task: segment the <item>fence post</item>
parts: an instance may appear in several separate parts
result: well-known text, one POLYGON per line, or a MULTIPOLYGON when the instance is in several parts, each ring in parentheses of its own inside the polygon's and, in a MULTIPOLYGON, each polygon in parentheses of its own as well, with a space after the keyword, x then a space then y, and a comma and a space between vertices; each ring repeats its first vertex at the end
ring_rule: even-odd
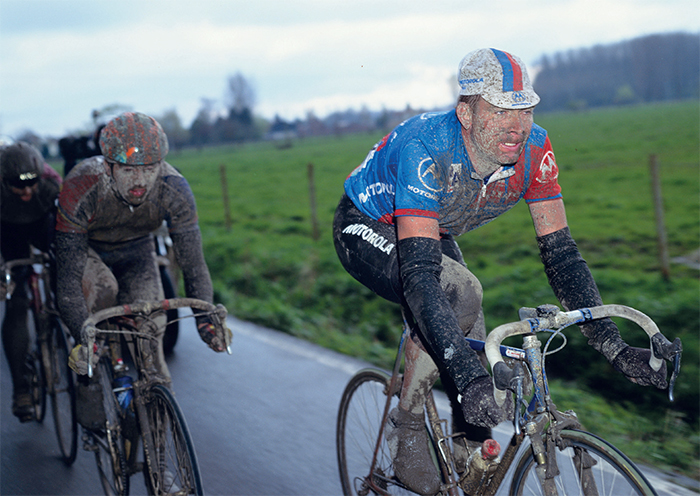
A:
POLYGON ((231 231, 231 221, 229 200, 226 173, 224 164, 220 164, 220 173, 222 189, 222 195, 224 207, 225 225, 227 231, 231 231))
POLYGON ((317 218, 315 190, 314 177, 314 167, 312 163, 308 163, 307 168, 307 173, 309 185, 310 208, 311 210, 312 236, 312 240, 317 241, 320 236, 317 218))
POLYGON ((650 154, 649 159, 652 191, 654 203, 655 214, 657 235, 658 253, 662 276, 664 280, 670 280, 670 265, 665 224, 663 202, 660 179, 658 159, 657 154, 650 154))

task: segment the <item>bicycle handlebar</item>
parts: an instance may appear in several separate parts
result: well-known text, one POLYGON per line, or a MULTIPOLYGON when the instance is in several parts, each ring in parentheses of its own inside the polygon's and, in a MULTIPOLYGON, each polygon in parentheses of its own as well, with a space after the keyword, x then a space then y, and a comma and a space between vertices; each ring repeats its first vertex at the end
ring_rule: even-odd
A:
POLYGON ((494 383, 494 396, 500 406, 505 401, 507 385, 513 373, 503 360, 500 351, 500 344, 507 337, 526 334, 533 334, 538 331, 563 329, 568 326, 608 317, 620 317, 632 321, 644 329, 650 339, 650 347, 652 351, 649 364, 653 370, 658 371, 664 359, 674 362, 674 369, 669 386, 669 397, 673 402, 673 387, 680 368, 680 357, 683 348, 678 337, 672 343, 663 335, 650 317, 635 309, 623 305, 609 304, 565 312, 553 305, 546 305, 535 309, 525 308, 520 311, 521 321, 504 324, 496 328, 488 334, 485 343, 485 353, 493 371, 494 383))
MULTIPOLYGON (((83 324, 80 337, 84 337, 88 355, 88 376, 92 378, 92 356, 94 352, 94 342, 99 331, 97 324, 110 318, 128 315, 148 316, 156 312, 188 307, 194 310, 200 310, 216 317, 215 325, 224 327, 227 314, 226 308, 221 304, 215 305, 205 301, 193 298, 174 298, 156 301, 143 301, 106 308, 98 311, 89 316, 83 324)), ((231 354, 229 333, 223 332, 227 353, 231 354)))
MULTIPOLYGON (((30 266, 36 264, 41 264, 49 261, 49 254, 42 252, 35 252, 30 258, 14 259, 9 261, 5 261, 2 265, 2 271, 4 272, 4 276, 2 282, 5 286, 5 288, 11 288, 12 286, 11 270, 16 267, 21 266, 30 266)), ((5 299, 10 299, 13 292, 7 289, 5 295, 5 299)))

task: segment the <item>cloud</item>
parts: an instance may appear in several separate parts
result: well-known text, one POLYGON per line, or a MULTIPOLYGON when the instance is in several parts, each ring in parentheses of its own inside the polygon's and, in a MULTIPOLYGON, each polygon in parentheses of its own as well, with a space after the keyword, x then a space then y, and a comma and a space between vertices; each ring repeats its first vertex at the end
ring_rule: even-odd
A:
POLYGON ((494 9, 490 1, 445 0, 428 4, 417 0, 405 0, 400 3, 364 0, 301 0, 291 3, 263 0, 252 2, 202 0, 196 2, 176 0, 122 1, 118 2, 3 0, 0 21, 0 105, 2 132, 28 126, 41 133, 59 133, 88 121, 91 109, 118 102, 152 114, 176 107, 186 125, 193 119, 202 97, 223 100, 227 77, 239 71, 256 86, 259 105, 257 110, 266 115, 303 116, 311 108, 320 116, 328 111, 360 106, 402 108, 409 102, 414 108, 431 106, 432 102, 451 102, 453 95, 446 82, 466 52, 482 47, 496 47, 517 53, 531 68, 543 54, 624 40, 640 35, 675 30, 700 30, 700 7, 695 0, 546 0, 533 4, 504 0, 494 9))

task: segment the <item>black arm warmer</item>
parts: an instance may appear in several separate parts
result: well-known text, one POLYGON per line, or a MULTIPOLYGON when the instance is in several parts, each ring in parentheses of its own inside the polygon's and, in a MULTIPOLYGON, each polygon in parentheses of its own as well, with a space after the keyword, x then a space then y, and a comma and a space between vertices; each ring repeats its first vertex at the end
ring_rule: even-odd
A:
POLYGON ((56 247, 57 281, 57 302, 61 317, 75 339, 80 344, 80 331, 85 320, 89 315, 87 304, 82 289, 82 278, 87 259, 87 234, 81 234, 57 232, 55 241, 56 247))
POLYGON ((421 237, 413 237, 400 240, 397 244, 404 295, 411 312, 417 323, 424 339, 441 369, 446 368, 459 392, 463 392, 469 383, 478 377, 489 376, 473 349, 467 344, 454 312, 440 284, 442 253, 439 240, 421 237))
MULTIPOLYGON (((567 226, 565 228, 537 238, 541 258, 550 284, 556 296, 566 310, 570 310, 601 305, 602 299, 591 273, 585 261, 581 256, 567 226)), ((589 339, 588 343, 597 351, 604 355, 610 363, 627 345, 620 336, 619 330, 612 320, 606 318, 580 326, 582 334, 589 339)))

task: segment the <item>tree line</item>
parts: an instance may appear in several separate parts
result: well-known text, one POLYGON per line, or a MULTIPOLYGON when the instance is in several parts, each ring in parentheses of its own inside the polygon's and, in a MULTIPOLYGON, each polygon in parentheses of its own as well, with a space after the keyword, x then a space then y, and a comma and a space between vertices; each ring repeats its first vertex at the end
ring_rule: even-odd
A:
POLYGON ((618 43, 562 52, 541 58, 533 85, 542 98, 537 111, 576 110, 584 108, 694 98, 698 98, 700 79, 700 34, 672 33, 650 35, 618 43))

